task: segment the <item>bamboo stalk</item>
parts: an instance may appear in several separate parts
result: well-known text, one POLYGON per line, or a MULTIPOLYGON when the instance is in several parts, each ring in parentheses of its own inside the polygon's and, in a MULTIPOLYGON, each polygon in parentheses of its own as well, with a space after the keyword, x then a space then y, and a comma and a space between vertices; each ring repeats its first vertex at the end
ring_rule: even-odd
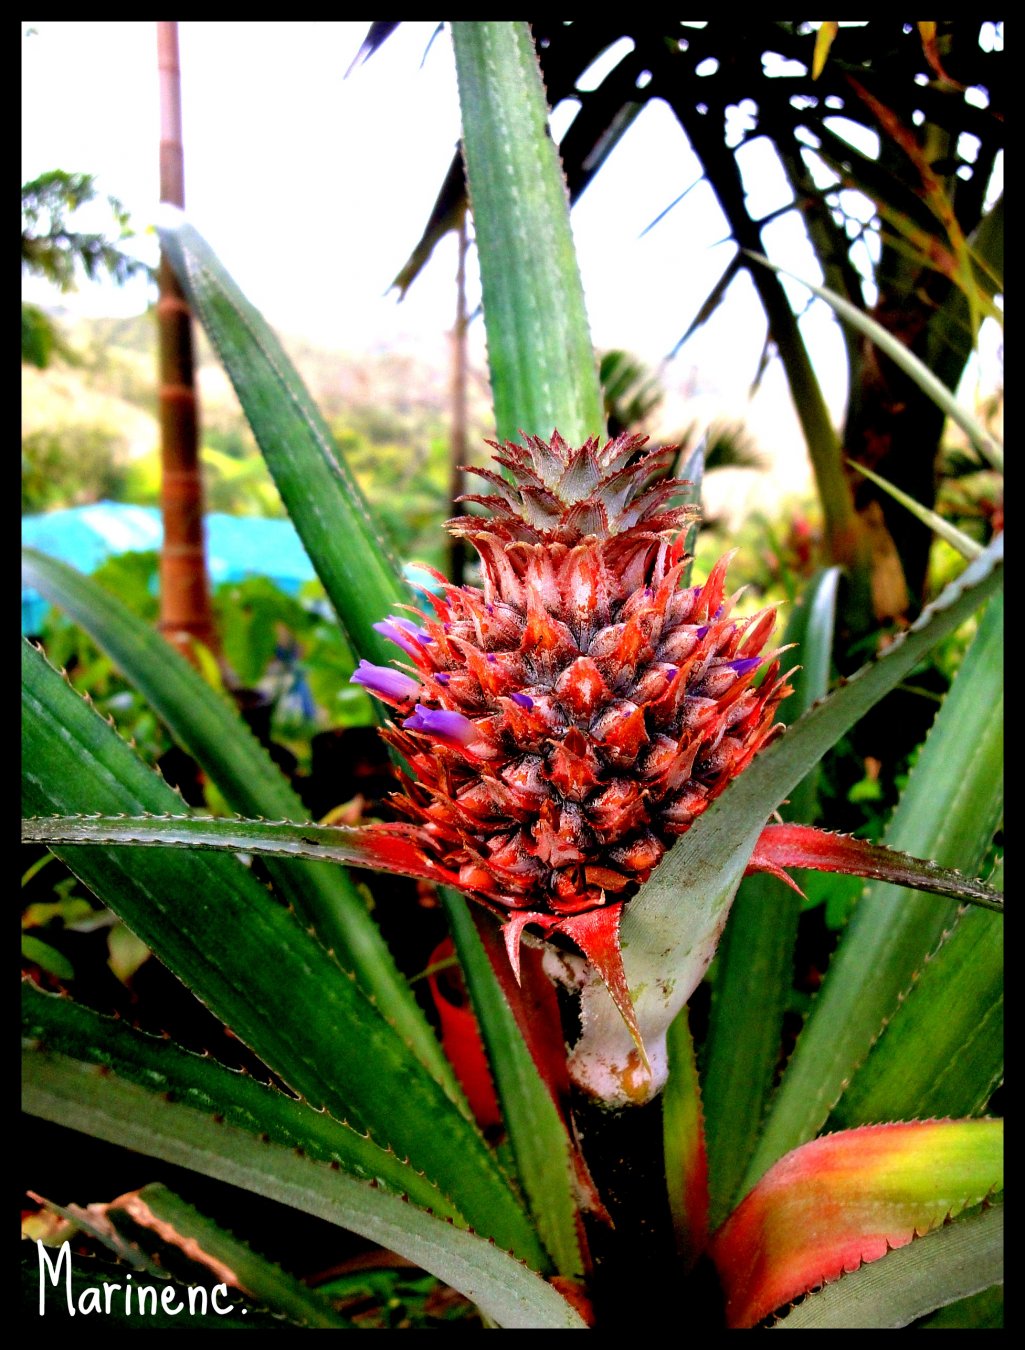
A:
MULTIPOLYGON (((195 384, 191 313, 169 261, 162 249, 160 263, 157 314, 159 341, 159 395, 162 463, 161 504, 164 536, 160 559, 160 631, 171 644, 191 659, 194 639, 217 650, 205 553, 202 484, 199 463, 198 405, 195 384)), ((157 21, 160 98, 160 200, 184 208, 184 180, 177 22, 157 21)))

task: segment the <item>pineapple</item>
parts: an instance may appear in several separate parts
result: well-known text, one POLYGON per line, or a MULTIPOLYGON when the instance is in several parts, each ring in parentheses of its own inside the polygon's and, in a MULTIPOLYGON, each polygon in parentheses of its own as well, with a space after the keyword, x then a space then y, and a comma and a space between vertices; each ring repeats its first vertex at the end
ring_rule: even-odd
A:
POLYGON ((572 449, 556 431, 550 442, 524 435, 524 445, 491 443, 513 482, 488 468, 471 470, 494 488, 493 494, 461 497, 490 509, 491 517, 459 516, 447 528, 470 541, 482 560, 483 589, 445 585, 442 597, 428 596, 435 616, 392 617, 376 626, 408 656, 404 671, 362 663, 352 679, 395 708, 394 725, 383 733, 410 768, 395 802, 411 823, 379 827, 407 857, 411 847, 449 881, 502 918, 509 960, 518 977, 520 939, 527 924, 567 938, 596 966, 643 1053, 623 970, 618 937, 621 910, 670 847, 772 735, 774 710, 789 689, 765 647, 775 625, 774 609, 744 620, 730 618, 735 597, 725 598, 726 554, 701 586, 681 587, 685 534, 695 508, 671 505, 685 484, 667 475, 675 448, 643 449, 647 438, 628 434, 572 449))

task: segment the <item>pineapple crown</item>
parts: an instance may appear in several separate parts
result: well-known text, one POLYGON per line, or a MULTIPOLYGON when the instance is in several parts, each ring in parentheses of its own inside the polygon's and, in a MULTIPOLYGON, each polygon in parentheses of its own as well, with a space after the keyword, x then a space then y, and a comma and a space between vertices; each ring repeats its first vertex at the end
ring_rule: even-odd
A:
MULTIPOLYGON (((468 471, 492 484, 497 491, 491 495, 465 494, 457 501, 481 504, 493 513, 486 530, 504 541, 573 545, 591 536, 601 542, 642 527, 646 535, 676 532, 697 516, 692 506, 668 507, 668 503, 684 491, 686 482, 668 475, 678 448, 660 445, 644 453, 647 436, 623 433, 602 446, 596 436, 574 449, 555 431, 550 442, 521 432, 523 444, 491 442, 497 463, 510 472, 512 482, 490 469, 471 467, 468 471)), ((463 516, 447 522, 451 532, 474 541, 483 531, 480 517, 463 516)))

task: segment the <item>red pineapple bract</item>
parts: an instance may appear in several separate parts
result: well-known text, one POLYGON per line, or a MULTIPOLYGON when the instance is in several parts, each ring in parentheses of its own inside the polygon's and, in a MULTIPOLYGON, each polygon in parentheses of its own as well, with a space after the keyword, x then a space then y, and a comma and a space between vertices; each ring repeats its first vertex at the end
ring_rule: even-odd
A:
POLYGON ((555 432, 550 442, 526 435, 524 446, 495 444, 497 462, 512 476, 474 468, 495 492, 461 498, 487 507, 491 517, 459 516, 447 528, 471 542, 481 558, 483 589, 445 585, 442 596, 429 596, 434 617, 394 617, 376 626, 406 653, 405 673, 363 662, 353 678, 396 709, 395 725, 384 733, 412 771, 395 798, 410 824, 378 827, 402 847, 414 847, 460 888, 502 917, 509 958, 517 971, 520 936, 528 923, 569 938, 598 969, 639 1043, 618 946, 620 911, 670 847, 772 735, 775 706, 790 691, 766 647, 775 623, 775 610, 736 620, 724 591, 729 554, 718 561, 702 585, 682 587, 685 532, 695 509, 672 504, 686 485, 668 475, 675 448, 644 449, 647 438, 629 435, 572 448, 555 432))

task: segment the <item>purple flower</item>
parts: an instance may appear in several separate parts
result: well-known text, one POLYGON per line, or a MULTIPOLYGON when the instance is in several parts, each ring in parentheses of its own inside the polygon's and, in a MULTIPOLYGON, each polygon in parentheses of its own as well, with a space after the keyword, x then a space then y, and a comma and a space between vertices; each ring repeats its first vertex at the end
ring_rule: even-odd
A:
POLYGON ((407 620, 401 618, 394 617, 374 624, 372 627, 410 655, 415 656, 419 654, 417 646, 413 642, 412 637, 416 632, 415 626, 407 620))
POLYGON ((418 656, 418 646, 433 643, 434 639, 410 620, 400 616, 390 616, 387 620, 373 624, 373 628, 412 656, 418 656))
POLYGON ((419 681, 392 668, 375 665, 365 660, 361 660, 358 669, 351 677, 350 681, 364 686, 373 693, 387 700, 400 702, 416 697, 420 692, 421 686, 419 681))
POLYGON ((433 736, 444 742, 467 746, 479 738, 477 729, 472 721, 459 712, 447 710, 434 710, 417 703, 412 715, 403 722, 405 729, 433 736))
POLYGON ((743 675, 756 668, 762 664, 762 657, 750 657, 748 658, 740 658, 724 662, 723 665, 732 669, 739 675, 743 675))
POLYGON ((529 710, 534 706, 533 701, 527 694, 520 692, 512 692, 510 697, 514 702, 524 709, 529 710))

